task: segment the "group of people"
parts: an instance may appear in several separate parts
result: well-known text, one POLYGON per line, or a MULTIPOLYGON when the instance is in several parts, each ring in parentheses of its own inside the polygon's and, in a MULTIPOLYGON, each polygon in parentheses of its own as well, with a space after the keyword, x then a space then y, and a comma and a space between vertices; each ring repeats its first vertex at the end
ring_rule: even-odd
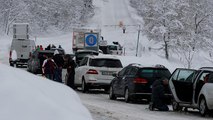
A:
POLYGON ((62 56, 64 55, 59 54, 58 50, 56 50, 55 49, 53 57, 52 55, 47 55, 46 58, 43 62, 42 67, 42 75, 49 79, 62 83, 62 70, 64 66, 67 70, 66 78, 66 83, 69 87, 74 88, 74 81, 75 69, 76 65, 74 60, 68 55, 62 56))

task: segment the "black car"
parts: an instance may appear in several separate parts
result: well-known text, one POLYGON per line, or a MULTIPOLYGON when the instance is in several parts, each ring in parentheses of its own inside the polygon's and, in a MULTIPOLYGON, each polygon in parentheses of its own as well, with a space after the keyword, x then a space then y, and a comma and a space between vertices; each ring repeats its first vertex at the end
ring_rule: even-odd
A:
MULTIPOLYGON (((28 71, 35 74, 41 74, 42 72, 42 66, 43 62, 46 58, 46 56, 53 56, 54 54, 54 50, 37 50, 33 52, 29 60, 28 61, 27 68, 28 66, 27 71, 28 71)), ((59 50, 58 49, 59 54, 63 55, 64 53, 63 51, 59 50)))
MULTIPOLYGON (((139 64, 130 64, 121 70, 118 74, 114 74, 113 76, 115 77, 112 81, 110 85, 110 89, 109 98, 112 99, 112 100, 117 98, 118 97, 124 97, 126 102, 138 100, 143 99, 147 99, 148 101, 151 99, 152 89, 152 84, 155 80, 163 78, 165 78, 169 79, 169 78, 171 74, 169 70, 163 66, 162 65, 158 65, 147 67, 145 67, 139 64)), ((166 88, 166 94, 167 92, 169 96, 170 94, 171 96, 169 88, 166 88)))

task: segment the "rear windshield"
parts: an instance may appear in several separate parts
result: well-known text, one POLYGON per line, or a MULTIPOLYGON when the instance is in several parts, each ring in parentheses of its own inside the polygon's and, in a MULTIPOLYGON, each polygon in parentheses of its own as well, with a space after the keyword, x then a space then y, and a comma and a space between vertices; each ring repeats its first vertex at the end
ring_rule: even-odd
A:
POLYGON ((94 52, 83 52, 79 53, 76 53, 76 55, 78 58, 82 58, 86 56, 87 55, 98 55, 98 53, 94 52))
POLYGON ((139 72, 139 76, 145 78, 155 78, 159 77, 160 78, 165 78, 163 77, 168 78, 169 78, 171 74, 169 70, 167 69, 158 69, 149 68, 145 69, 140 69, 139 72))
POLYGON ((121 64, 120 60, 110 59, 92 59, 90 62, 90 66, 99 67, 103 67, 118 68, 122 68, 122 64, 121 64))

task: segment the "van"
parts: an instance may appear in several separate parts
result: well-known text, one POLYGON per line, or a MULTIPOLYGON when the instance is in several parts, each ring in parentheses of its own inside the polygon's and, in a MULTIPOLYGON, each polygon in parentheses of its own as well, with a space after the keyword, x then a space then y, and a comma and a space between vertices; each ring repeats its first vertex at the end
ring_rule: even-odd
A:
POLYGON ((35 42, 34 40, 24 39, 13 39, 12 42, 10 50, 9 60, 10 66, 12 66, 16 65, 17 68, 20 64, 21 66, 23 65, 27 65, 27 61, 28 61, 30 57, 32 52, 35 48, 36 47, 35 42), (12 51, 15 51, 16 57, 15 59, 12 59, 14 52, 12 51))

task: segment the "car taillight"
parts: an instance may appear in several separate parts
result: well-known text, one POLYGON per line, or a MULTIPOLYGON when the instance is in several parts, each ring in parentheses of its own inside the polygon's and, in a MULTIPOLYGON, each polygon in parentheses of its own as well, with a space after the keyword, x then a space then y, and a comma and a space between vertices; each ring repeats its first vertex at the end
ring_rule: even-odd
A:
POLYGON ((142 78, 135 78, 133 82, 136 83, 140 83, 145 84, 149 82, 145 79, 143 78, 142 78))
POLYGON ((97 71, 93 69, 89 69, 86 74, 98 74, 98 72, 97 71))

